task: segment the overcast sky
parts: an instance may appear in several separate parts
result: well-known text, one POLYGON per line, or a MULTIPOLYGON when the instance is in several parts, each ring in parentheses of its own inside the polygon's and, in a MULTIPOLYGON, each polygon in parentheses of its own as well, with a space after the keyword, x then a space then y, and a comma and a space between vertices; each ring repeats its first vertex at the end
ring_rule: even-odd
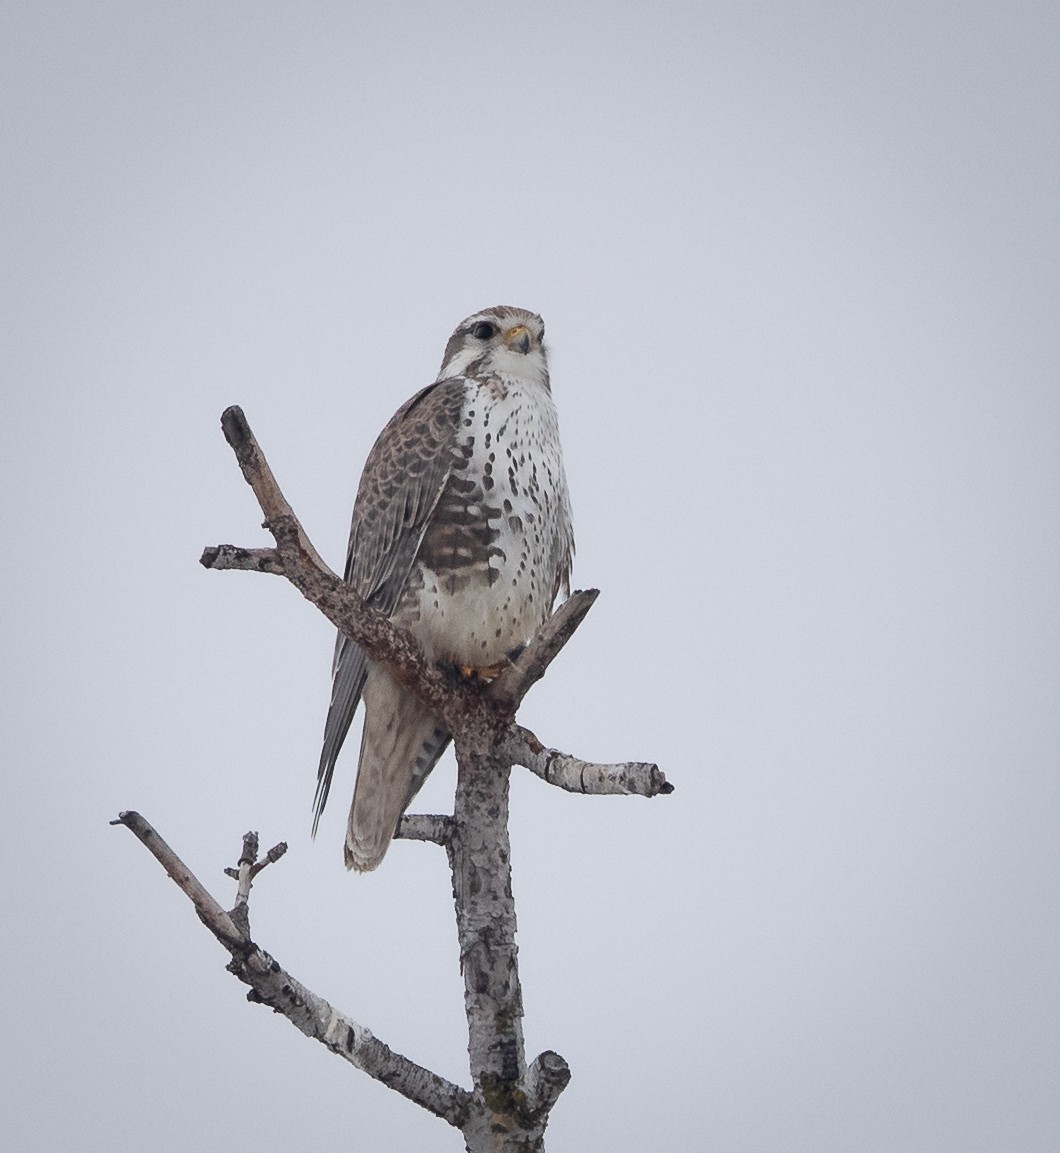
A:
MULTIPOLYGON (((466 1038, 448 872, 436 846, 397 843, 375 875, 347 875, 341 849, 357 741, 342 760, 318 841, 308 838, 316 762, 329 693, 332 628, 282 580, 199 568, 206 544, 265 545, 259 512, 218 429, 222 408, 239 403, 324 557, 341 566, 356 482, 373 438, 402 400, 434 377, 449 333, 466 314, 502 302, 544 315, 576 517, 575 586, 602 588, 601 600, 520 714, 546 743, 592 760, 656 759, 677 789, 661 799, 569 797, 517 769, 513 787, 513 857, 528 1050, 558 1049, 574 1072, 549 1126, 549 1151, 670 1150, 728 1153, 1033 1153, 1060 1149, 1060 626, 1060 10, 1054 1, 654 4, 7 2, 0 8, 3 594, 2 1097, 0 1145, 21 1152, 460 1150, 460 1136, 245 999, 186 900, 113 816, 138 807, 226 904, 243 831, 292 846, 253 890, 254 936, 299 979, 412 1058, 466 1085, 466 1038)), ((420 796, 428 812, 449 807, 455 771, 447 757, 420 796)))

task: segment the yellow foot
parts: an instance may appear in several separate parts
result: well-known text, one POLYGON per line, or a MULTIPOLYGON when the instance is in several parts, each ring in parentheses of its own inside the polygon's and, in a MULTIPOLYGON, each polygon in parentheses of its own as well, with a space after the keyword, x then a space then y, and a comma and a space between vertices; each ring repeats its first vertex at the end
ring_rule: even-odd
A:
POLYGON ((508 666, 509 661, 503 661, 492 665, 480 667, 465 665, 457 665, 457 672, 466 679, 487 682, 497 678, 508 666))

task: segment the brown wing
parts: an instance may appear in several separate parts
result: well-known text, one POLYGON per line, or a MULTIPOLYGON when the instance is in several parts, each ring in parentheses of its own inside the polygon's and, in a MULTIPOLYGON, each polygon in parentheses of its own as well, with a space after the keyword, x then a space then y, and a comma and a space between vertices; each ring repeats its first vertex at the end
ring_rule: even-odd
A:
MULTIPOLYGON (((371 605, 388 614, 393 612, 406 585, 426 528, 458 457, 454 447, 464 405, 465 381, 455 378, 430 384, 402 406, 380 434, 365 463, 354 507, 344 579, 371 605)), ((332 697, 326 721, 314 805, 314 835, 328 797, 335 763, 363 690, 368 665, 361 648, 340 633, 334 657, 332 697)))

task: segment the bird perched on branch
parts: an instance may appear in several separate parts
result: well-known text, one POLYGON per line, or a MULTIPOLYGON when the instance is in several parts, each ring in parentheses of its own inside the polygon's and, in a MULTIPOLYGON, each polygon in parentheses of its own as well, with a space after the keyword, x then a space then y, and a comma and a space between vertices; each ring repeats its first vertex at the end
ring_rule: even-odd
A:
MULTIPOLYGON (((546 619, 561 589, 567 596, 574 543, 569 499, 539 315, 520 309, 498 305, 464 320, 450 336, 436 381, 405 402, 380 434, 365 463, 354 507, 344 579, 369 603, 416 636, 429 660, 450 663, 467 676, 493 677, 546 619)), ((361 871, 374 869, 384 857, 400 818, 451 739, 444 725, 353 642, 339 634, 333 665, 333 686, 318 773, 313 830, 314 835, 330 789, 335 764, 359 700, 364 699, 365 713, 357 777, 345 842, 345 864, 361 871)))

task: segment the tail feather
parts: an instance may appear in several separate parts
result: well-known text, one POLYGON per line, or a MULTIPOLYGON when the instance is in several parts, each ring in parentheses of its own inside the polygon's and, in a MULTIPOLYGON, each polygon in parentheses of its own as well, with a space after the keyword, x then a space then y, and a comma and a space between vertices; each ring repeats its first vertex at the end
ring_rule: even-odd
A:
POLYGON ((384 667, 369 662, 363 693, 365 717, 357 778, 349 819, 344 852, 347 867, 366 872, 376 868, 382 860, 396 831, 400 818, 449 742, 450 734, 422 704, 398 685, 384 667))

